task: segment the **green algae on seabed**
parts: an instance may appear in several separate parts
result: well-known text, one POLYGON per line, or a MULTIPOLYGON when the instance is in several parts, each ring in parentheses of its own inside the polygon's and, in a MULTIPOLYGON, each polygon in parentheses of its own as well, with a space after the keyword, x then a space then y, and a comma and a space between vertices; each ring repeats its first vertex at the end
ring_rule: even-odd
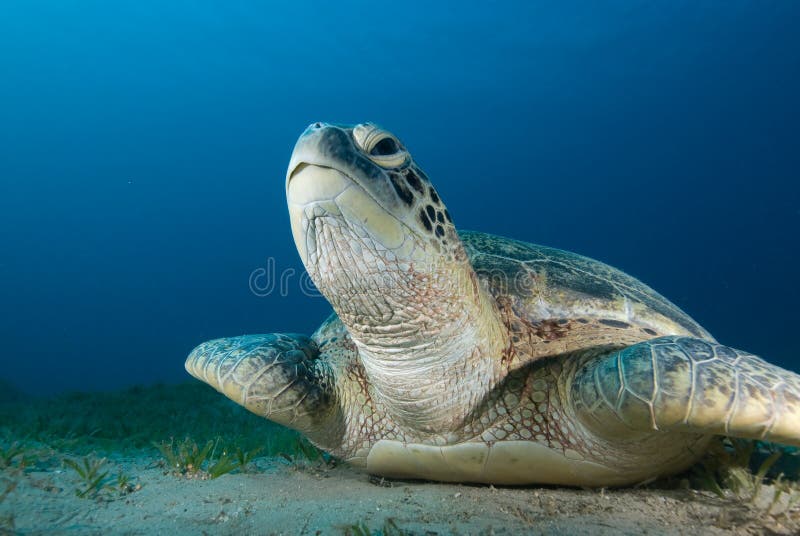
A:
POLYGON ((296 454, 299 434, 251 414, 219 395, 212 389, 197 383, 135 387, 119 392, 73 393, 47 398, 29 398, 0 403, 0 437, 9 440, 23 438, 27 441, 46 445, 58 451, 84 455, 94 452, 109 454, 131 453, 154 448, 153 443, 159 443, 177 438, 190 438, 200 445, 218 441, 224 445, 235 445, 247 452, 259 449, 264 456, 275 456, 283 452, 296 454))
MULTIPOLYGON (((148 485, 137 476, 120 472, 114 485, 111 469, 116 460, 126 456, 159 461, 165 473, 185 478, 208 479, 231 473, 244 473, 250 469, 256 456, 290 461, 290 468, 305 470, 309 461, 324 471, 331 460, 296 433, 251 414, 204 385, 193 383, 171 386, 136 387, 115 393, 74 393, 48 398, 29 398, 17 396, 0 402, 0 504, 15 491, 19 483, 31 481, 31 473, 48 474, 67 466, 72 469, 73 495, 105 501, 115 501, 148 485)), ((649 484, 649 492, 666 495, 682 489, 705 501, 714 495, 722 504, 743 505, 736 522, 743 523, 761 516, 792 523, 788 516, 800 503, 798 486, 800 459, 796 450, 759 442, 720 439, 701 462, 686 473, 649 484)), ((384 527, 374 529, 362 520, 338 527, 340 531, 382 533, 384 527)), ((3 513, 0 519, 0 534, 14 531, 14 512, 3 513)), ((354 511, 354 521, 361 517, 354 511)))
POLYGON ((213 479, 236 470, 247 471, 249 466, 255 457, 262 449, 258 447, 247 451, 236 445, 231 445, 226 448, 220 448, 220 437, 215 441, 208 441, 204 447, 200 448, 194 440, 187 438, 182 441, 176 443, 172 440, 154 443, 166 462, 166 466, 173 474, 190 478, 208 478, 213 479))
MULTIPOLYGON (((244 468, 257 456, 282 457, 292 462, 305 459, 313 461, 330 459, 299 434, 250 413, 203 384, 137 386, 119 392, 71 393, 48 398, 17 397, 0 402, 0 469, 9 466, 15 458, 22 465, 32 465, 44 449, 75 455, 99 453, 109 456, 156 449, 161 452, 170 466, 177 465, 183 472, 191 463, 197 468, 205 464, 214 448, 244 468), (197 450, 205 455, 193 460, 190 453, 197 450), (182 453, 184 462, 174 459, 182 453), (172 460, 168 453, 174 448, 172 460)), ((762 476, 770 481, 781 475, 785 481, 800 481, 800 455, 797 449, 758 441, 721 440, 713 444, 708 455, 687 474, 694 487, 706 490, 706 480, 722 481, 726 479, 726 471, 732 467, 748 468, 754 476, 768 457, 774 458, 762 476)))

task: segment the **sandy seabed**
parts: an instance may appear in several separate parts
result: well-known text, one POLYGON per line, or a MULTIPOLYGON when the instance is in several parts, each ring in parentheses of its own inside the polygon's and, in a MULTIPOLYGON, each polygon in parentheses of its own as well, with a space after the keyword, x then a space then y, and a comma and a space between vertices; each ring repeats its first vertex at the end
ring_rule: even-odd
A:
POLYGON ((226 474, 214 480, 189 479, 171 474, 159 465, 157 457, 142 456, 109 460, 108 467, 113 475, 120 471, 132 476, 138 490, 125 494, 110 490, 90 499, 77 497, 75 491, 79 485, 76 473, 69 469, 18 473, 16 486, 0 504, 0 515, 7 521, 0 533, 28 535, 61 534, 277 535, 358 534, 351 526, 361 522, 374 534, 384 534, 383 528, 389 526, 388 534, 438 535, 455 534, 563 534, 567 535, 629 534, 800 534, 800 513, 786 510, 781 501, 767 514, 765 502, 773 495, 768 486, 763 491, 763 500, 750 504, 735 499, 723 500, 710 493, 687 490, 643 489, 593 490, 529 487, 519 488, 381 480, 343 465, 331 468, 322 465, 292 464, 276 458, 258 458, 251 472, 226 474))

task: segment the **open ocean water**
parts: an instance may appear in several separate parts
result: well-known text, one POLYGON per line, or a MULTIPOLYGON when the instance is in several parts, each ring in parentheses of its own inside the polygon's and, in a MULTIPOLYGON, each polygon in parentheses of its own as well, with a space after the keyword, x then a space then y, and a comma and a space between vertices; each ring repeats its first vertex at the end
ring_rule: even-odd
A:
POLYGON ((800 6, 794 2, 503 2, 492 6, 483 2, 386 4, 371 2, 127 2, 39 0, 3 3, 0 10, 0 321, 2 376, 25 391, 42 394, 77 389, 114 389, 138 383, 184 381, 183 358, 198 341, 233 334, 288 331, 310 333, 328 313, 325 299, 305 296, 300 280, 303 269, 291 239, 283 187, 288 158, 297 137, 311 121, 375 122, 398 134, 437 187, 458 226, 573 251, 602 260, 643 280, 692 315, 719 340, 797 371, 798 257, 800 250, 800 33, 800 6), (284 291, 255 296, 248 282, 253 271, 267 269, 270 258, 279 274, 294 269, 284 291))
MULTIPOLYGON (((0 390, 0 401, 15 392, 48 397, 76 391, 117 393, 109 406, 135 404, 139 386, 189 382, 183 363, 190 349, 204 340, 247 333, 314 332, 331 308, 310 284, 292 240, 284 190, 286 169, 296 137, 312 122, 377 123, 398 135, 435 185, 458 228, 482 231, 576 252, 606 262, 642 280, 683 309, 724 344, 750 351, 779 366, 800 372, 797 335, 800 320, 800 3, 791 1, 413 2, 102 1, 11 0, 0 3, 0 390)), ((58 434, 74 438, 105 426, 102 420, 58 427, 58 434)), ((136 431, 120 428, 108 437, 134 437, 136 431)), ((163 420, 178 426, 172 411, 163 420)))

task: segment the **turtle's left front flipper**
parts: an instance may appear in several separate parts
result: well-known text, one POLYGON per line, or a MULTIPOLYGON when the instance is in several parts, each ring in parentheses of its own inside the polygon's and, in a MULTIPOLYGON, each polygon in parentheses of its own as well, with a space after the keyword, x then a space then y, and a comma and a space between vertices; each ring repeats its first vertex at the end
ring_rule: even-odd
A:
POLYGON ((315 341, 308 337, 296 334, 267 334, 218 339, 202 343, 191 352, 185 363, 187 371, 196 378, 207 383, 231 399, 258 415, 305 433, 313 441, 324 448, 337 447, 344 425, 333 382, 333 376, 315 341))
POLYGON ((800 376, 770 364, 753 355, 712 342, 684 337, 661 337, 590 359, 576 370, 571 387, 571 397, 577 414, 588 427, 603 438, 622 440, 642 432, 657 431, 675 431, 768 440, 800 447, 800 376))

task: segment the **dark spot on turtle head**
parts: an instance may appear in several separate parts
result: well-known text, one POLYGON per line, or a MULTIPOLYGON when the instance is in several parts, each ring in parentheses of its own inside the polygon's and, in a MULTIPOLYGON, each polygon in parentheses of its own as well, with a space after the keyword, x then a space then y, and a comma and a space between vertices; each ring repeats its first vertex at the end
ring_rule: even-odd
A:
POLYGON ((419 193, 423 193, 424 189, 422 183, 420 179, 416 174, 413 169, 409 169, 405 176, 407 183, 415 190, 419 193))
POLYGON ((428 205, 425 208, 425 209, 427 213, 428 217, 431 221, 435 221, 435 211, 432 206, 428 205))
POLYGON ((643 328, 643 331, 648 334, 653 336, 657 335, 657 332, 655 330, 648 328, 643 328))
POLYGON ((425 227, 427 231, 431 231, 432 229, 432 225, 426 214, 425 210, 421 209, 419 213, 420 220, 425 227))
POLYGON ((437 194, 435 190, 431 187, 429 190, 430 194, 430 197, 433 202, 433 203, 438 204, 440 203, 440 199, 437 194))
POLYGON ((410 206, 413 202, 414 197, 412 193, 402 184, 398 180, 395 174, 389 174, 390 179, 391 183, 395 190, 397 194, 406 205, 410 206))
POLYGON ((439 237, 443 237, 445 233, 443 228, 441 225, 437 225, 436 228, 436 235, 439 237))
POLYGON ((444 223, 444 218, 442 212, 441 213, 440 211, 436 213, 436 220, 440 223, 444 223))
POLYGON ((578 318, 577 321, 578 322, 582 324, 587 324, 588 322, 588 320, 583 318, 578 318))
POLYGON ((610 319, 602 319, 598 321, 604 325, 611 327, 618 328, 622 329, 631 327, 629 323, 610 319))
POLYGON ((446 208, 444 211, 444 215, 446 219, 449 223, 452 223, 452 219, 451 218, 448 210, 446 208))

